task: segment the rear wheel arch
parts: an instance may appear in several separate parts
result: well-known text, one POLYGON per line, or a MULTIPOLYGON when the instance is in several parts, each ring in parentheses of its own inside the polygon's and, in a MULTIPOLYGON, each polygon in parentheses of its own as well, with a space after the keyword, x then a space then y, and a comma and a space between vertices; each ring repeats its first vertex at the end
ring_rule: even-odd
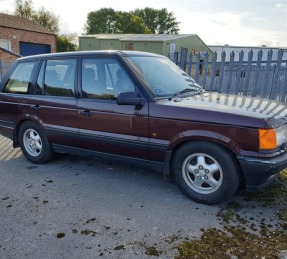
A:
POLYGON ((30 118, 28 119, 23 119, 18 122, 17 123, 14 130, 13 137, 13 146, 15 147, 19 147, 19 131, 23 123, 30 122, 34 123, 41 127, 43 127, 43 126, 38 120, 34 120, 30 118))
POLYGON ((48 138, 42 125, 34 121, 30 120, 26 120, 19 124, 18 135, 17 133, 18 139, 18 143, 24 155, 30 162, 38 164, 46 163, 52 159, 54 155, 54 151, 52 146, 48 138))

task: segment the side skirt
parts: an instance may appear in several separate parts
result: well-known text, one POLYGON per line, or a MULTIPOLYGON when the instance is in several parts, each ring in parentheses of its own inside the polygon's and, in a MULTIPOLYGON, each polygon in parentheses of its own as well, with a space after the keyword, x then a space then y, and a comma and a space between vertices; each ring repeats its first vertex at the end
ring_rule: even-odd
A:
POLYGON ((116 161, 120 163, 130 164, 138 166, 142 166, 143 168, 150 169, 154 170, 158 172, 164 173, 164 172, 166 168, 164 163, 146 160, 135 158, 122 156, 111 154, 93 151, 83 149, 75 148, 54 144, 52 144, 53 148, 56 153, 64 153, 87 157, 95 158, 103 158, 103 159, 116 161))

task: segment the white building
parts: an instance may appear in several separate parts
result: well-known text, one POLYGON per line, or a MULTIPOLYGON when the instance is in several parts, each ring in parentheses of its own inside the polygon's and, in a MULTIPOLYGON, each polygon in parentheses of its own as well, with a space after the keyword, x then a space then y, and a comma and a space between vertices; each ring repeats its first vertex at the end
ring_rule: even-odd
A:
POLYGON ((239 54, 242 50, 244 54, 243 61, 248 61, 248 54, 252 49, 253 53, 253 61, 257 61, 259 51, 261 50, 263 51, 262 60, 262 61, 266 61, 268 56, 268 53, 271 49, 273 53, 272 60, 277 60, 278 58, 278 53, 280 49, 283 49, 283 60, 287 60, 287 48, 266 47, 265 45, 264 45, 260 47, 250 47, 222 45, 210 45, 208 46, 212 51, 217 53, 217 61, 221 62, 221 55, 224 50, 226 54, 226 58, 225 61, 228 62, 230 61, 230 55, 234 50, 235 56, 234 60, 237 61, 239 60, 239 54))

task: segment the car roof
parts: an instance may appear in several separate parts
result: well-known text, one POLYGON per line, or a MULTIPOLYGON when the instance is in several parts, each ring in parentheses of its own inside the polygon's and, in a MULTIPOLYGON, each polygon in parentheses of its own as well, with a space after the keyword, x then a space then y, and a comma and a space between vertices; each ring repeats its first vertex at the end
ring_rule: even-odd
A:
POLYGON ((98 51, 79 51, 69 52, 53 53, 36 55, 23 57, 17 59, 17 61, 21 61, 34 59, 49 58, 73 57, 83 56, 102 55, 110 55, 115 56, 113 55, 128 56, 151 56, 158 57, 162 56, 154 53, 153 53, 137 51, 130 51, 110 50, 102 50, 98 51))

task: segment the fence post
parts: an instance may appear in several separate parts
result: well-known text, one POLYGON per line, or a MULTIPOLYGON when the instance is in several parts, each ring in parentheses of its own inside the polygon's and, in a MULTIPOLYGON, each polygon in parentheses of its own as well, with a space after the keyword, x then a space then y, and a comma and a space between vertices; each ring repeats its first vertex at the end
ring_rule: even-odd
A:
POLYGON ((253 88, 251 95, 252 96, 254 97, 257 96, 258 92, 258 89, 260 85, 259 86, 260 81, 259 78, 260 74, 260 70, 262 61, 263 52, 261 49, 258 53, 257 65, 256 70, 255 76, 255 80, 253 88))
POLYGON ((248 62, 247 66, 246 73, 245 81, 243 89, 243 96, 247 96, 248 94, 250 79, 250 72, 252 67, 253 51, 251 50, 248 54, 248 62))
POLYGON ((192 63, 193 56, 192 51, 189 55, 188 68, 188 73, 190 77, 192 73, 192 67, 193 61, 192 63))
POLYGON ((283 86, 283 82, 282 85, 282 89, 280 95, 280 100, 281 102, 285 102, 286 101, 287 87, 287 69, 285 66, 285 77, 284 75, 285 81, 283 86))
POLYGON ((207 51, 204 55, 204 63, 202 64, 203 66, 203 79, 202 84, 205 89, 206 87, 206 82, 207 72, 208 64, 209 54, 207 51))
POLYGON ((186 67, 187 55, 187 49, 183 48, 182 47, 180 54, 180 68, 185 71, 186 67))
POLYGON ((224 50, 221 55, 221 59, 220 74, 219 83, 218 92, 221 93, 222 93, 223 87, 224 70, 225 66, 226 53, 224 50))
POLYGON ((228 94, 230 94, 231 90, 232 76, 233 72, 234 62, 235 53, 233 50, 230 54, 230 62, 228 72, 229 73, 226 87, 226 91, 224 91, 228 94))
POLYGON ((212 68, 211 82, 210 80, 209 90, 212 91, 214 90, 214 84, 216 73, 216 68, 217 70, 216 66, 217 56, 217 52, 215 52, 213 58, 212 62, 212 66, 211 70, 212 68))
POLYGON ((276 97, 278 94, 279 77, 280 73, 281 66, 283 54, 283 50, 282 50, 278 52, 278 58, 276 64, 276 66, 273 79, 273 84, 271 90, 270 98, 272 99, 276 99, 276 97))
POLYGON ((267 98, 269 95, 269 91, 271 90, 271 85, 268 87, 268 80, 270 72, 268 71, 272 71, 271 66, 271 62, 273 54, 273 52, 271 48, 268 52, 267 57, 267 61, 265 69, 265 74, 263 83, 262 88, 262 96, 263 98, 267 98))
POLYGON ((200 72, 200 56, 199 52, 196 56, 196 68, 195 81, 199 82, 198 81, 200 72))
POLYGON ((237 76, 236 80, 235 85, 234 93, 237 94, 241 91, 243 91, 243 89, 241 89, 240 85, 243 77, 245 73, 246 72, 242 70, 243 65, 244 51, 242 50, 239 54, 239 64, 237 70, 237 76))
MULTIPOLYGON (((282 81, 282 83, 282 87, 280 92, 280 96, 279 100, 282 102, 285 102, 287 90, 287 66, 283 67, 285 66, 281 67, 282 72, 284 69, 285 74, 286 75, 282 76, 282 80, 283 80, 283 77, 285 81, 284 82, 284 86, 282 81)), ((278 54, 282 55, 283 58, 283 49, 281 49, 278 54)))

